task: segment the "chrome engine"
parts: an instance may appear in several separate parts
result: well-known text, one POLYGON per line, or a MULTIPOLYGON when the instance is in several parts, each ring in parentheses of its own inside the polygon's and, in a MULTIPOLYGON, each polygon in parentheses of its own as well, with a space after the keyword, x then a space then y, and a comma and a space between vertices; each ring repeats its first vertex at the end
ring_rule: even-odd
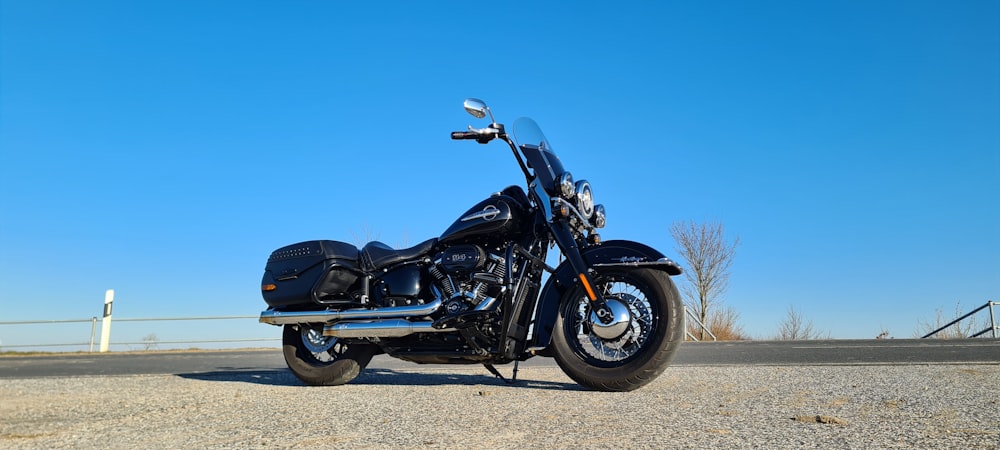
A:
POLYGON ((497 292, 491 296, 491 287, 500 288, 506 275, 506 262, 503 257, 489 252, 478 246, 472 245, 453 246, 440 253, 429 270, 430 275, 435 278, 437 287, 441 292, 446 314, 456 314, 471 310, 485 310, 491 307, 496 300, 497 292))
POLYGON ((386 306, 377 308, 355 308, 339 310, 328 309, 317 311, 283 311, 271 309, 262 313, 259 321, 275 325, 304 324, 323 324, 322 335, 343 338, 381 338, 406 336, 417 333, 438 333, 456 331, 450 323, 436 324, 434 320, 416 318, 435 316, 439 320, 466 312, 490 310, 503 292, 507 265, 505 258, 474 245, 460 245, 449 248, 437 255, 428 272, 433 279, 432 286, 436 298, 425 303, 386 306))

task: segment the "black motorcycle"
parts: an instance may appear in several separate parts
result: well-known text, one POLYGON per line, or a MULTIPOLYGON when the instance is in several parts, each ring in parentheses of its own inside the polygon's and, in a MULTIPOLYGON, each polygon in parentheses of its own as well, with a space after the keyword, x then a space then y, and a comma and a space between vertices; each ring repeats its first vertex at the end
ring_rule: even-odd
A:
POLYGON ((498 138, 508 144, 526 179, 527 191, 513 185, 474 205, 440 236, 405 249, 394 249, 376 240, 360 248, 344 242, 321 240, 304 242, 277 249, 268 259, 262 281, 262 294, 269 308, 259 316, 262 323, 283 326, 283 354, 290 370, 308 385, 341 385, 356 378, 375 355, 381 353, 416 363, 445 364, 478 363, 502 379, 494 365, 514 362, 514 380, 518 363, 534 356, 553 356, 566 375, 587 388, 609 391, 630 391, 647 384, 663 372, 683 339, 682 303, 670 276, 682 273, 679 266, 648 245, 624 240, 602 241, 596 230, 605 226, 605 207, 595 204, 590 184, 584 180, 574 181, 532 119, 518 118, 509 134, 482 100, 467 99, 463 106, 473 116, 492 120, 487 127, 451 133, 452 139, 488 143, 498 138), (557 247, 565 260, 554 268, 546 263, 547 250, 557 247))

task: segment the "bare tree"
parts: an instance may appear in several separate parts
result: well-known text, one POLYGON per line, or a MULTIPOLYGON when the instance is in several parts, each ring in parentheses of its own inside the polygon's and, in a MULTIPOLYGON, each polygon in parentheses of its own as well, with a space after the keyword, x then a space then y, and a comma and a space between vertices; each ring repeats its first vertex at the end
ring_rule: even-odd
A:
MULTIPOLYGON (((365 221, 359 228, 358 232, 350 231, 352 240, 351 241, 357 248, 362 248, 368 243, 375 241, 379 241, 381 238, 381 233, 377 231, 365 221)), ((403 238, 396 244, 396 248, 405 248, 409 246, 409 240, 408 231, 404 229, 403 238)), ((388 242, 382 242, 388 245, 388 242)))
POLYGON ((360 235, 351 230, 352 242, 356 247, 361 248, 367 243, 378 240, 380 237, 380 233, 376 232, 366 221, 360 227, 360 235))
POLYGON ((159 342, 158 336, 154 333, 150 333, 142 338, 143 343, 145 351, 156 349, 159 342))
MULTIPOLYGON (((981 328, 976 317, 968 317, 968 318, 934 334, 932 338, 949 339, 955 339, 966 338, 976 333, 981 328)), ((935 310, 935 317, 934 322, 920 321, 920 327, 913 337, 921 337, 939 329, 946 324, 965 314, 961 306, 961 302, 956 302, 954 318, 948 318, 944 315, 943 310, 939 308, 935 310)))
POLYGON ((816 328, 812 321, 805 318, 802 313, 796 310, 794 306, 789 306, 786 317, 779 325, 778 340, 809 340, 822 338, 824 333, 816 328))
MULTIPOLYGON (((713 306, 720 301, 720 297, 728 287, 730 272, 736 249, 740 242, 737 236, 731 243, 724 237, 724 226, 721 222, 697 223, 690 221, 672 222, 670 232, 677 245, 677 250, 686 263, 684 274, 688 283, 681 287, 681 291, 690 307, 698 312, 700 320, 707 325, 709 316, 713 306)), ((701 339, 705 339, 705 330, 700 330, 701 339)))

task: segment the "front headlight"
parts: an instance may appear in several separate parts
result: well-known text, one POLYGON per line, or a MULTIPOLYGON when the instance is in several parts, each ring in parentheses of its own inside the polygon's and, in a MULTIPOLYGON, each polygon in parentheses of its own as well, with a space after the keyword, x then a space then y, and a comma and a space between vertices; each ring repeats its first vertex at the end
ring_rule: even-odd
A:
POLYGON ((594 214, 593 223, 596 228, 601 228, 605 227, 606 223, 606 215, 604 205, 599 204, 594 207, 594 214))
POLYGON ((576 183, 575 187, 576 205, 578 210, 584 218, 589 220, 594 215, 594 204, 591 186, 587 180, 581 180, 576 183))
POLYGON ((561 196, 567 200, 572 200, 575 193, 574 190, 574 185, 573 178, 570 172, 566 171, 559 176, 557 180, 557 187, 561 196))

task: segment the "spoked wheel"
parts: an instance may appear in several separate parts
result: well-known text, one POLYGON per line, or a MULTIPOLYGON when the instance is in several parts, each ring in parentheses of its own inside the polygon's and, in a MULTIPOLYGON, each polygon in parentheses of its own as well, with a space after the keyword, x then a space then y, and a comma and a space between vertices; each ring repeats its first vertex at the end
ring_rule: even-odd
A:
POLYGON ((328 386, 345 384, 355 379, 367 365, 379 349, 374 344, 348 343, 334 337, 322 336, 322 327, 314 328, 303 325, 285 325, 283 335, 283 354, 289 369, 303 382, 310 385, 324 385, 328 386))
POLYGON ((599 318, 590 306, 589 300, 580 288, 572 289, 563 300, 552 340, 554 358, 565 373, 578 383, 588 388, 605 391, 630 391, 649 383, 665 370, 683 338, 681 320, 682 304, 678 292, 667 274, 653 269, 633 269, 598 274, 593 283, 601 291, 610 311, 610 318, 599 318))

